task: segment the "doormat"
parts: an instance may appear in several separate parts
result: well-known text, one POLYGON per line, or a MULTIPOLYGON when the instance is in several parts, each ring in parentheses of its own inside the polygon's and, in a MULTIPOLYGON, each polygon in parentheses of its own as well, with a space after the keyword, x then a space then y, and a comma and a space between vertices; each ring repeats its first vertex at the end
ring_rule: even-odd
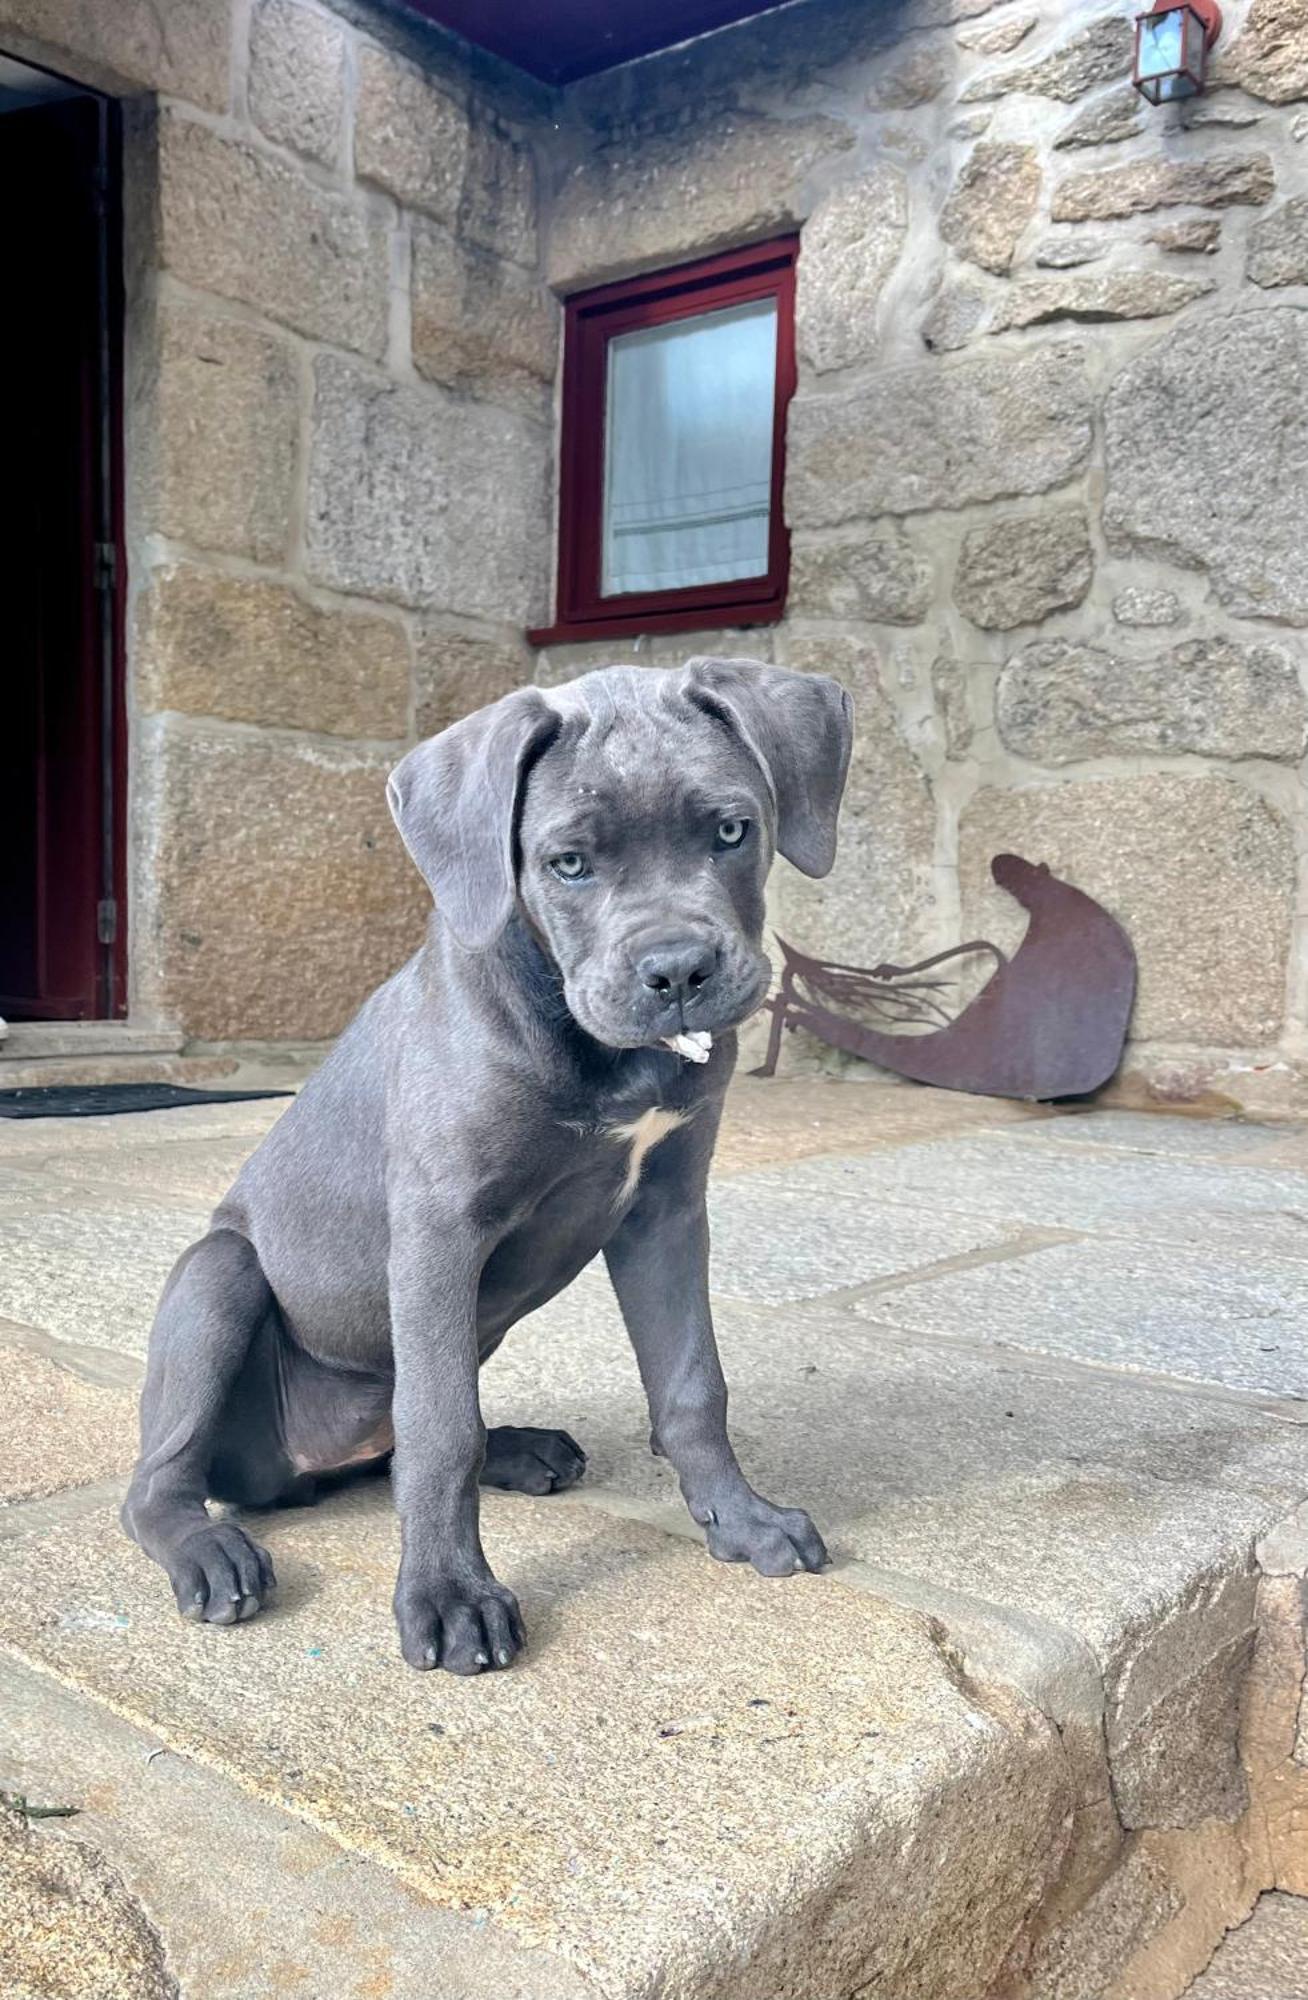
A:
POLYGON ((172 1109, 188 1105, 202 1105, 294 1096, 295 1092, 281 1089, 251 1090, 210 1090, 164 1083, 125 1083, 104 1085, 54 1085, 0 1090, 0 1118, 75 1117, 172 1109))

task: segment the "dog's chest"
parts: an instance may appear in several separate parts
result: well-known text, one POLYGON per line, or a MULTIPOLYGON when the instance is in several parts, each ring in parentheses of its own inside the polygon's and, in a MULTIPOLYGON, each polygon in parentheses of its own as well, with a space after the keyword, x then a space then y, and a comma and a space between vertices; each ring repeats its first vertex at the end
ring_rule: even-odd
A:
POLYGON ((479 1310, 484 1352, 489 1350, 508 1326, 562 1291, 611 1240, 651 1170, 651 1158, 692 1115, 691 1109, 627 1103, 590 1122, 559 1119, 546 1172, 537 1179, 535 1191, 519 1210, 515 1226, 496 1247, 485 1266, 479 1310))
POLYGON ((687 1113, 654 1105, 634 1118, 602 1128, 606 1141, 625 1151, 625 1169, 615 1200, 623 1205, 633 1197, 639 1184, 647 1157, 658 1144, 687 1122, 687 1113))
POLYGON ((614 1210, 624 1208, 636 1194, 651 1156, 671 1135, 689 1122, 692 1108, 670 1106, 632 1093, 595 1107, 593 1118, 585 1122, 561 1121, 575 1141, 565 1179, 580 1197, 583 1186, 587 1191, 586 1206, 594 1205, 597 1218, 610 1218, 614 1210))

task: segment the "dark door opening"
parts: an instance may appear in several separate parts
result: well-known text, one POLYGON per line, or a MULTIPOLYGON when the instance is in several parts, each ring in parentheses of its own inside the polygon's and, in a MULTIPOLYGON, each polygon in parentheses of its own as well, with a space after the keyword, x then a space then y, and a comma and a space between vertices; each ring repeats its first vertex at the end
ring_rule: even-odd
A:
POLYGON ((0 1015, 20 1019, 111 1018, 125 1013, 125 728, 121 645, 123 576, 119 463, 121 323, 118 126, 115 105, 0 57, 0 180, 6 306, 0 316, 0 386, 5 444, 0 496, 0 1015))

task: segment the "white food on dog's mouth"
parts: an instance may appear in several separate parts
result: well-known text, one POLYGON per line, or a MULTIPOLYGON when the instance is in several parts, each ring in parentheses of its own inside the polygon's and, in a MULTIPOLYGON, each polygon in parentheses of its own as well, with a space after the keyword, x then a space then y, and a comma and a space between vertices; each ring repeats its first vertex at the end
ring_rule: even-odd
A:
POLYGON ((712 1037, 709 1031, 692 1031, 680 1033, 672 1037, 663 1038, 666 1046, 686 1059, 698 1063, 706 1063, 710 1057, 712 1037))

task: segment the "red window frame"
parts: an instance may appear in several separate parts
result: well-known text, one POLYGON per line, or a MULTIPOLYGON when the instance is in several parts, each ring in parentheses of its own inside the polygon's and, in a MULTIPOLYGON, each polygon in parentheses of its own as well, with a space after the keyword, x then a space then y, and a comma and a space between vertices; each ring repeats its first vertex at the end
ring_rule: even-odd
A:
POLYGON ((576 294, 565 302, 561 424, 556 623, 527 632, 532 644, 777 622, 783 615, 789 571, 789 535, 783 516, 786 413, 795 386, 794 293, 799 237, 793 235, 576 294), (777 344, 768 564, 763 576, 654 592, 600 596, 608 341, 616 335, 771 297, 777 300, 777 344))

